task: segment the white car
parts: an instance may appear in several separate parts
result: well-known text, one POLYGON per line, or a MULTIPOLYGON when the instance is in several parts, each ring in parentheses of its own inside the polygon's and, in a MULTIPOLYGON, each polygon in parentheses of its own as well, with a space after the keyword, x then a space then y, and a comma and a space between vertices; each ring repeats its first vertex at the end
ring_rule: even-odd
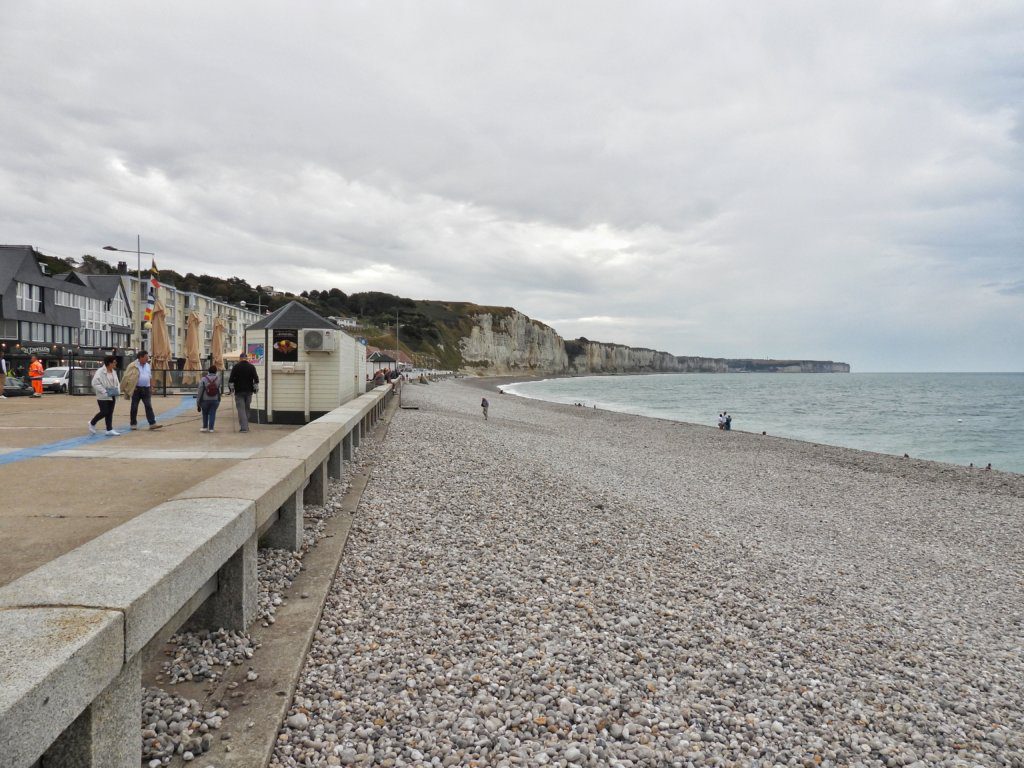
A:
POLYGON ((69 367, 52 367, 44 370, 41 383, 44 391, 64 393, 68 392, 69 372, 69 367))

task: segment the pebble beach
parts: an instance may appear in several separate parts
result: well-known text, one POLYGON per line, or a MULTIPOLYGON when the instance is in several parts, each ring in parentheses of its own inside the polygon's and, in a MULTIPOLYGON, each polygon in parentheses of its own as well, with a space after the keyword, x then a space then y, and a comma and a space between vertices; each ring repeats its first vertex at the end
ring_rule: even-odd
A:
POLYGON ((271 764, 277 766, 379 765, 384 766, 1024 766, 1024 477, 518 398, 456 381, 406 386, 402 404, 380 446, 335 580, 271 764), (482 393, 491 401, 488 421, 479 408, 482 393))

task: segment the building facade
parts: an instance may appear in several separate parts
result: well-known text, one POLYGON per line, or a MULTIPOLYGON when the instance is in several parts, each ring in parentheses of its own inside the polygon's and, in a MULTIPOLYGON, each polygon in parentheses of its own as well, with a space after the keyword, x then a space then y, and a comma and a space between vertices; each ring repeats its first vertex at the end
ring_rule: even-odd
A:
MULTIPOLYGON (((27 370, 31 355, 36 354, 46 366, 69 365, 95 368, 106 355, 114 355, 122 368, 135 357, 138 349, 144 348, 141 325, 149 281, 130 274, 94 275, 77 272, 49 275, 40 260, 41 254, 29 245, 2 245, 0 249, 0 351, 7 360, 10 371, 27 370)), ((195 310, 201 319, 200 350, 204 366, 211 353, 214 324, 219 317, 224 319, 223 352, 228 354, 242 350, 245 328, 261 319, 258 312, 193 292, 181 291, 171 285, 162 285, 157 295, 166 308, 166 318, 173 357, 184 363, 187 316, 195 310)))
MULTIPOLYGON (((188 315, 193 312, 199 313, 201 321, 200 353, 204 361, 210 356, 214 325, 217 318, 223 318, 225 322, 223 350, 226 354, 242 349, 245 328, 261 319, 258 312, 197 293, 181 290, 171 285, 161 284, 157 297, 165 305, 168 333, 174 358, 184 359, 188 315)), ((148 288, 148 277, 140 281, 136 275, 122 274, 121 279, 130 295, 134 297, 139 318, 144 310, 148 288)), ((136 347, 142 344, 140 323, 133 327, 132 342, 136 347)))
POLYGON ((46 366, 74 364, 84 367, 95 367, 104 356, 112 354, 120 358, 134 355, 130 337, 132 318, 129 298, 117 276, 96 276, 73 272, 51 276, 37 258, 41 255, 30 245, 5 245, 0 247, 0 349, 11 371, 25 370, 32 355, 38 356, 46 366))

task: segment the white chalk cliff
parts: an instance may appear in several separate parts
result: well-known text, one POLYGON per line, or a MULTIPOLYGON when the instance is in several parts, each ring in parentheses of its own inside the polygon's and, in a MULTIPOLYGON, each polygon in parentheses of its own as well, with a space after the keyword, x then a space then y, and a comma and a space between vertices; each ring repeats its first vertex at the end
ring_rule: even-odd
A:
POLYGON ((505 315, 479 314, 472 316, 473 325, 469 336, 461 339, 461 351, 466 370, 489 375, 500 375, 524 373, 537 374, 726 371, 726 361, 722 359, 687 357, 680 358, 666 352, 584 340, 566 342, 555 330, 515 311, 505 315))
POLYGON ((514 310, 497 314, 481 313, 470 316, 472 323, 469 335, 461 338, 460 345, 465 371, 486 375, 544 374, 592 374, 670 372, 697 372, 720 373, 732 371, 753 372, 850 372, 849 364, 829 361, 732 359, 674 355, 666 352, 581 339, 566 341, 553 329, 514 310))

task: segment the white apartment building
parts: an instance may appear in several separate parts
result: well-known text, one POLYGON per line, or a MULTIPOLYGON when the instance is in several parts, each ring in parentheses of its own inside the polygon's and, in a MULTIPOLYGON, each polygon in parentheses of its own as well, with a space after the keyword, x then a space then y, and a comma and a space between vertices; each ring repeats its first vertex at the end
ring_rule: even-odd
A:
MULTIPOLYGON (((259 320, 260 314, 256 311, 196 293, 182 290, 170 285, 161 284, 158 296, 166 308, 166 317, 173 358, 185 358, 185 339, 188 315, 194 311, 200 315, 201 324, 200 351, 204 361, 211 353, 211 344, 215 320, 219 317, 225 319, 224 353, 242 350, 245 328, 259 320)), ((141 285, 137 275, 121 275, 129 293, 137 303, 137 317, 143 317, 149 282, 148 276, 145 272, 141 285)), ((135 323, 132 335, 132 346, 141 347, 139 323, 135 323)))

